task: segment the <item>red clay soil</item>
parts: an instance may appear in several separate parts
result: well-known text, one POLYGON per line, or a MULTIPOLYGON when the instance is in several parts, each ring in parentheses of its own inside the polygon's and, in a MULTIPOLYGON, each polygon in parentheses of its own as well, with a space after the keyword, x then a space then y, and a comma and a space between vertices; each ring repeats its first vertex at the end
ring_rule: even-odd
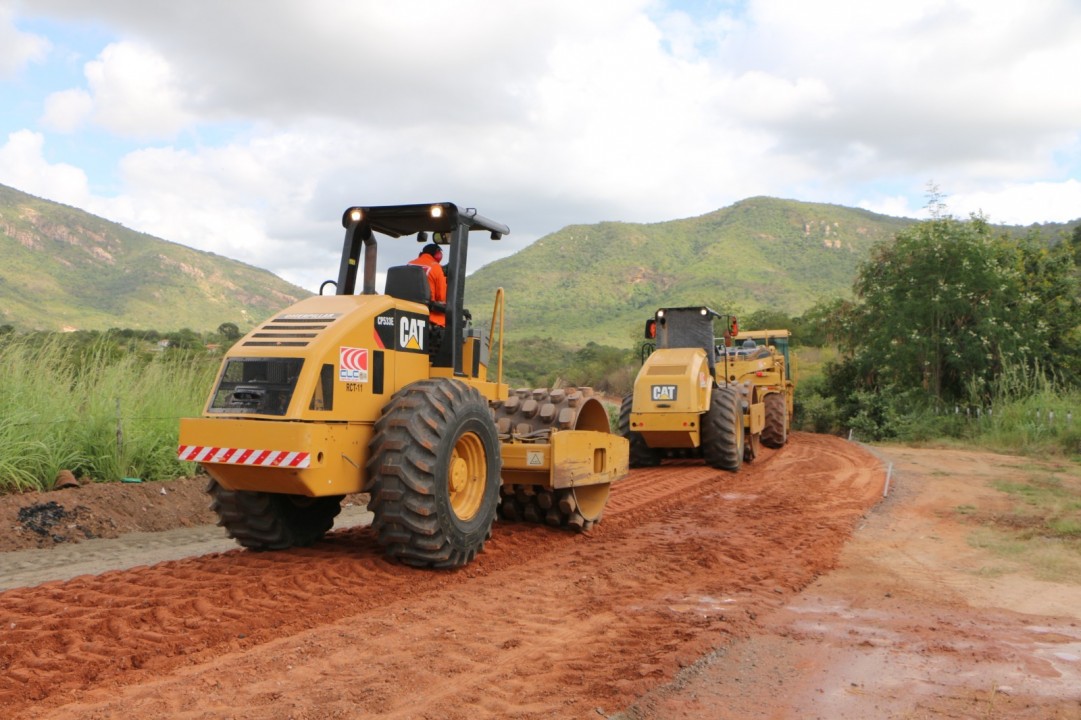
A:
POLYGON ((0 495, 0 553, 35 548, 49 548, 80 543, 89 540, 118 537, 134 532, 157 532, 217 522, 209 507, 209 499, 205 492, 207 477, 189 477, 167 482, 127 483, 89 483, 82 486, 47 492, 30 492, 14 495, 0 495))
POLYGON ((884 447, 873 449, 888 465, 891 477, 890 494, 863 519, 841 553, 837 568, 823 575, 780 608, 759 618, 754 630, 701 659, 690 671, 640 698, 618 717, 627 720, 686 720, 780 719, 863 720, 870 718, 1006 720, 1081 720, 1081 575, 1069 568, 1081 567, 1081 557, 1054 539, 1031 538, 1023 551, 1007 542, 1005 554, 988 549, 986 518, 1013 519, 1020 517, 1001 486, 1026 487, 1036 478, 1079 491, 1081 475, 1072 463, 952 449, 884 447), (1037 576, 1044 563, 1058 580, 1037 576))
POLYGON ((948 543, 951 563, 966 554, 962 532, 947 533, 936 508, 944 499, 918 494, 919 467, 907 457, 902 488, 881 504, 886 464, 862 447, 833 437, 796 433, 784 449, 765 452, 734 476, 689 462, 636 471, 615 486, 602 524, 579 536, 536 525, 497 523, 493 537, 475 563, 454 572, 419 571, 386 561, 366 526, 337 531, 313 548, 271 554, 232 550, 6 590, 0 594, 0 718, 199 718, 618 718, 625 720, 700 718, 1079 718, 1077 658, 1081 635, 1063 609, 1077 598, 1026 608, 1039 616, 1000 609, 994 594, 977 592, 960 569, 943 570, 933 551, 948 543))
POLYGON ((580 536, 529 524, 499 524, 479 560, 456 572, 412 570, 384 560, 368 527, 337 532, 314 548, 277 553, 227 552, 12 590, 0 594, 0 700, 7 718, 320 718, 343 717, 505 718, 590 717, 617 712, 707 653, 750 631, 755 621, 831 567, 858 519, 880 496, 885 471, 863 449, 833 438, 799 434, 785 450, 765 454, 736 476, 689 463, 635 472, 615 487, 602 524, 580 536))

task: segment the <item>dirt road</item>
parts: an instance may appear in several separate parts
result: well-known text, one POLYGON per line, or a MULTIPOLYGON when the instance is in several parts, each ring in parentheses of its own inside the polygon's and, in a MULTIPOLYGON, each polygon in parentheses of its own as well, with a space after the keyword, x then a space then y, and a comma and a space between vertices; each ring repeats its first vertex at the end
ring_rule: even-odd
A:
MULTIPOLYGON (((4 718, 609 718, 625 720, 838 718, 1081 718, 1081 591, 1007 572, 986 573, 988 553, 970 545, 953 507, 992 507, 999 501, 988 483, 1019 471, 1009 458, 951 451, 869 450, 837 438, 797 433, 785 449, 766 453, 735 476, 688 463, 636 471, 616 487, 602 524, 579 537, 528 524, 500 524, 478 561, 455 573, 416 571, 384 561, 358 507, 346 513, 354 525, 311 549, 261 554, 233 549, 204 526, 44 549, 1 553, 0 642, 0 709, 4 718), (881 500, 887 463, 893 467, 890 496, 881 500), (66 559, 44 564, 43 553, 66 559)), ((67 530, 95 528, 91 503, 67 530)))
POLYGON ((452 718, 598 717, 616 713, 711 651, 750 631, 758 617, 775 608, 832 566, 856 522, 881 494, 884 470, 859 447, 833 438, 800 434, 786 449, 765 455, 736 476, 689 464, 635 472, 615 489, 603 522, 587 535, 575 536, 528 524, 500 524, 479 561, 451 574, 411 570, 383 560, 368 528, 345 529, 313 549, 261 554, 234 550, 11 590, 1 594, 0 698, 9 718, 329 718, 333 717, 452 718))
POLYGON ((891 447, 874 449, 893 471, 889 497, 874 507, 842 550, 837 568, 823 575, 776 610, 760 617, 751 631, 703 658, 692 668, 634 702, 619 718, 623 720, 864 720, 871 718, 998 720, 1081 720, 1081 572, 1081 558, 1054 540, 1028 542, 1025 550, 1006 542, 1006 555, 986 547, 986 526, 965 519, 983 514, 1010 523, 1020 517, 999 487, 1026 487, 1034 476, 1056 486, 1081 490, 1081 474, 1076 465, 963 450, 891 447), (1053 560, 1059 581, 1038 578, 1040 563, 1053 560))

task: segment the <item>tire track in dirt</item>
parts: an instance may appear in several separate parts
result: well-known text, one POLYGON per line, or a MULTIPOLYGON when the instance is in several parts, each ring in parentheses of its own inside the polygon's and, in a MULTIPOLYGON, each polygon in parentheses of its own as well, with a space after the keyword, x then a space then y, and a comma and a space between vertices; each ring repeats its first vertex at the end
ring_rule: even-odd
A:
POLYGON ((797 434, 786 449, 766 452, 736 476, 688 463, 636 471, 615 487, 603 523, 579 536, 535 525, 499 523, 479 560, 455 573, 417 571, 385 561, 367 527, 336 532, 315 547, 279 553, 228 552, 0 593, 0 703, 15 717, 106 717, 115 712, 142 717, 350 717, 366 713, 389 717, 518 717, 581 716, 599 706, 614 712, 753 623, 755 617, 830 568, 856 520, 880 494, 884 470, 868 453, 839 439, 797 434))

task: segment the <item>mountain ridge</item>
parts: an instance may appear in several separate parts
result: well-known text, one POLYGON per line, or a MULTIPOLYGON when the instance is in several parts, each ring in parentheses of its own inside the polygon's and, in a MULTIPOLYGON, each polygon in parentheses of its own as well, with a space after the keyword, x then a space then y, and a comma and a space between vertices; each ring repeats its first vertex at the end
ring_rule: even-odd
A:
MULTIPOLYGON (((876 244, 891 240, 898 232, 921 221, 838 205, 756 196, 699 216, 647 224, 611 222, 569 226, 543 237, 514 255, 490 263, 474 272, 466 287, 466 302, 489 304, 497 286, 506 290, 507 339, 539 337, 578 346, 593 342, 621 347, 635 346, 645 320, 659 307, 707 305, 720 312, 739 314, 770 309, 795 318, 820 301, 849 296, 858 268, 876 244)), ((1081 222, 1024 225, 992 225, 1015 237, 1034 231, 1051 243, 1081 222)))
POLYGON ((915 222, 846 207, 755 196, 700 216, 645 225, 613 222, 569 226, 544 237, 514 255, 491 263, 473 273, 467 288, 467 301, 493 294, 496 286, 503 286, 507 294, 508 338, 538 335, 529 329, 544 327, 543 314, 561 313, 560 331, 551 337, 581 344, 591 341, 622 346, 631 344, 645 319, 658 307, 706 304, 717 310, 743 313, 768 307, 795 316, 823 298, 848 294, 858 265, 874 245, 915 222))
POLYGON ((246 329, 310 293, 265 270, 212 253, 198 250, 131 229, 70 206, 39 198, 0 184, 0 248, 6 261, 0 265, 0 324, 27 330, 104 330, 112 327, 165 330, 190 329, 211 330, 228 321, 246 329))
MULTIPOLYGON (((466 301, 479 325, 487 324, 497 287, 506 290, 506 339, 547 338, 568 346, 584 346, 591 342, 619 347, 635 346, 645 320, 660 306, 708 305, 719 311, 741 314, 769 308, 794 318, 822 300, 849 296, 859 264, 869 256, 871 248, 919 221, 846 206, 755 196, 699 216, 644 224, 615 221, 570 225, 542 237, 520 251, 479 268, 466 281, 466 301)), ((254 266, 141 233, 67 205, 46 201, 0 184, 0 248, 6 261, 0 265, 0 324, 24 330, 102 330, 113 328, 210 331, 227 322, 245 331, 311 293, 254 266)), ((1049 240, 1081 223, 997 227, 1016 235, 1037 230, 1049 240)))

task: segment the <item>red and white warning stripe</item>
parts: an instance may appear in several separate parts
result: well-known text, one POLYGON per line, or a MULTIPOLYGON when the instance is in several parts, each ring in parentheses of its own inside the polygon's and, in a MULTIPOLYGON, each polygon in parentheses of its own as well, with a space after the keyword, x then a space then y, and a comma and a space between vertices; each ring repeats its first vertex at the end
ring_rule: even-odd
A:
POLYGON ((178 458, 183 461, 206 463, 233 464, 253 466, 274 467, 305 468, 310 467, 310 454, 306 452, 275 451, 188 445, 180 445, 178 449, 178 458))

